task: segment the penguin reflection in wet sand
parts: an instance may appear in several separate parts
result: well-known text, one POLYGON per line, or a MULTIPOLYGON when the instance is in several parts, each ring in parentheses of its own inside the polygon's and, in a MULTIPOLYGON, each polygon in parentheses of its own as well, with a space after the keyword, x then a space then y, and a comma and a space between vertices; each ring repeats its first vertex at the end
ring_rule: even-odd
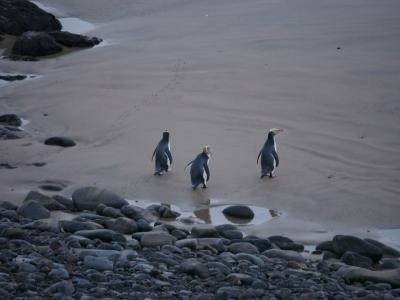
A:
POLYGON ((190 162, 189 162, 185 168, 185 169, 190 165, 191 165, 190 172, 191 178, 191 182, 193 189, 196 189, 201 183, 203 188, 207 188, 207 182, 209 181, 210 177, 210 172, 208 166, 209 159, 211 155, 211 147, 206 145, 203 149, 202 153, 198 154, 196 158, 190 162))
POLYGON ((161 176, 164 172, 168 172, 169 168, 173 161, 173 159, 170 150, 170 144, 169 140, 170 134, 167 130, 163 132, 162 138, 156 147, 154 151, 152 156, 152 160, 153 160, 155 155, 155 170, 154 175, 156 175, 161 176))
POLYGON ((266 177, 268 174, 270 178, 274 177, 273 172, 275 168, 279 165, 279 159, 276 148, 275 136, 279 133, 283 131, 283 129, 273 128, 269 130, 267 139, 265 143, 259 153, 257 159, 257 165, 261 155, 261 178, 266 177))

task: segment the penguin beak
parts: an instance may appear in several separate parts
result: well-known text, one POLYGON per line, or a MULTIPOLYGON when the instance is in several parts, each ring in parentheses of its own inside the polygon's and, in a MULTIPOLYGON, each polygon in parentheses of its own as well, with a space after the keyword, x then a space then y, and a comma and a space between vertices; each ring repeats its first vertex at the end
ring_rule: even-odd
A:
POLYGON ((279 133, 283 132, 285 130, 282 129, 274 128, 269 131, 272 132, 276 135, 279 133))

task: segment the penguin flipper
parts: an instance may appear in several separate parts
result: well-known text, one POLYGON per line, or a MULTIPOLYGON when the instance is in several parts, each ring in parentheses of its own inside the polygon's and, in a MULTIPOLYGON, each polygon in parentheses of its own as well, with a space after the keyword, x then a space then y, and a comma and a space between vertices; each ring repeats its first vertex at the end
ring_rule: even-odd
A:
POLYGON ((187 170, 185 169, 195 161, 194 160, 190 161, 185 167, 184 170, 187 170))
POLYGON ((172 155, 169 149, 167 148, 165 151, 165 152, 169 159, 170 163, 171 165, 173 161, 172 155))
POLYGON ((154 157, 157 151, 158 147, 159 146, 157 146, 154 151, 151 159, 153 162, 154 158, 154 157))
POLYGON ((260 151, 257 158, 257 164, 258 166, 259 159, 262 153, 262 150, 260 150, 260 151))
POLYGON ((279 158, 277 153, 274 149, 272 152, 272 154, 275 160, 275 167, 278 167, 279 163, 279 158))

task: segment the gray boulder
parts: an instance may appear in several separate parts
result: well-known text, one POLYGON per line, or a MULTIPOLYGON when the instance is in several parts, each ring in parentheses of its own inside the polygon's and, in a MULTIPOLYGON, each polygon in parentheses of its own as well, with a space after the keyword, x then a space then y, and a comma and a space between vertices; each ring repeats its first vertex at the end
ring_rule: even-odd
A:
POLYGON ((374 245, 363 240, 357 237, 352 236, 340 235, 336 235, 333 239, 332 244, 333 242, 333 249, 335 253, 341 256, 346 252, 349 251, 355 252, 359 254, 371 258, 375 262, 379 261, 382 257, 383 251, 374 245))
POLYGON ((236 243, 232 243, 232 244, 228 246, 228 251, 235 254, 238 253, 258 254, 259 254, 257 247, 249 243, 245 242, 238 242, 236 243))
POLYGON ((84 261, 84 266, 88 268, 94 269, 100 271, 104 271, 113 270, 114 266, 114 263, 111 261, 103 257, 85 256, 84 261))
POLYGON ((367 238, 365 241, 379 248, 382 252, 384 256, 396 257, 400 257, 400 251, 394 248, 384 244, 376 240, 367 238))
POLYGON ((265 256, 269 258, 277 258, 289 261, 304 262, 305 262, 305 260, 303 256, 299 253, 295 251, 290 250, 272 249, 271 249, 261 253, 265 256))
POLYGON ((16 55, 35 56, 33 57, 40 56, 45 56, 54 54, 58 53, 62 51, 62 47, 56 43, 53 37, 44 32, 29 31, 24 33, 16 40, 12 49, 12 54, 16 55))
POLYGON ((53 198, 53 199, 64 206, 67 209, 71 211, 75 210, 74 209, 74 205, 72 201, 73 200, 69 198, 61 195, 55 195, 51 197, 53 198))
POLYGON ((118 217, 113 223, 110 228, 115 231, 118 232, 125 234, 132 234, 138 230, 138 225, 137 227, 136 222, 128 218, 124 217, 118 217))
POLYGON ((45 219, 50 217, 50 212, 42 205, 36 201, 34 200, 30 200, 22 203, 17 212, 26 218, 32 219, 34 220, 45 219))
POLYGON ((374 271, 362 268, 357 267, 353 267, 343 266, 335 273, 340 277, 341 277, 348 282, 364 282, 369 281, 377 283, 390 283, 393 287, 398 288, 400 287, 400 269, 388 270, 378 271, 374 271))
POLYGON ((89 230, 102 229, 103 227, 97 223, 89 221, 85 222, 83 222, 72 220, 62 220, 60 221, 59 222, 60 226, 65 232, 74 233, 78 231, 85 230, 89 230))
POLYGON ((134 205, 129 204, 122 207, 121 208, 121 212, 126 216, 132 219, 137 220, 142 219, 146 219, 145 216, 147 213, 145 209, 134 205))
POLYGON ((175 243, 176 239, 175 237, 166 232, 158 231, 156 232, 147 232, 143 233, 140 239, 140 243, 142 247, 156 247, 169 244, 170 245, 175 243))
POLYGON ((216 238, 220 237, 220 236, 215 227, 211 225, 195 225, 197 226, 193 226, 191 232, 191 236, 195 238, 216 238))
POLYGON ((281 249, 284 250, 291 250, 300 252, 304 251, 304 246, 300 244, 295 243, 294 241, 286 237, 282 236, 271 236, 267 238, 270 241, 281 249))
POLYGON ((51 211, 58 210, 66 210, 66 207, 52 198, 53 197, 48 196, 37 191, 30 191, 24 200, 24 202, 32 200, 34 200, 41 204, 46 208, 51 211))
POLYGON ((112 192, 107 190, 94 187, 85 187, 77 190, 72 194, 72 200, 75 206, 79 210, 95 210, 100 203, 110 207, 119 208, 129 203, 118 195, 112 192))

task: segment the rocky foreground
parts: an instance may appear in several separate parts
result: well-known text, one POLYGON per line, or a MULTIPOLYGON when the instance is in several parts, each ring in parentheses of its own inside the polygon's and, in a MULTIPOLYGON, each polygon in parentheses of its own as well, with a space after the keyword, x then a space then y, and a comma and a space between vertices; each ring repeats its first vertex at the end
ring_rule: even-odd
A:
MULTIPOLYGON (((162 222, 160 218, 175 219, 180 215, 165 205, 154 205, 144 208, 129 204, 126 200, 111 192, 94 187, 81 188, 74 192, 71 198, 56 194, 63 188, 62 184, 47 183, 39 188, 48 192, 31 191, 19 207, 7 202, 0 203, 0 299, 212 299, 400 299, 400 252, 373 240, 363 240, 350 236, 336 236, 333 240, 319 244, 313 256, 304 252, 304 246, 282 236, 275 236, 265 239, 252 236, 245 236, 235 225, 223 225, 217 226, 193 224, 190 230, 162 222), (55 209, 71 213, 69 220, 56 220, 49 218, 55 209)), ((183 219, 186 224, 191 220, 183 219)))

